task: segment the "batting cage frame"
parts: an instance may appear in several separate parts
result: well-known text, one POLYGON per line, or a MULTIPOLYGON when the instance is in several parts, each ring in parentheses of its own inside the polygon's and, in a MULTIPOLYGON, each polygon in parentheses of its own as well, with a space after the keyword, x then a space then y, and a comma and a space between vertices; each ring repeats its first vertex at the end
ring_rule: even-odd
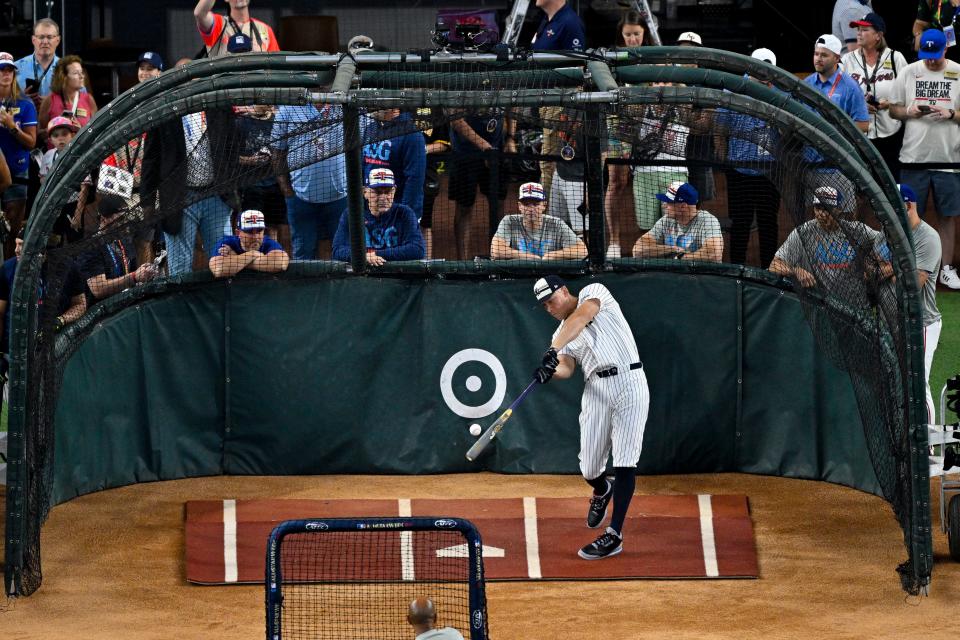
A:
MULTIPOLYGON (((833 353, 854 386, 880 494, 890 502, 904 532, 908 558, 899 568, 904 589, 915 594, 929 585, 932 563, 921 306, 912 239, 896 184, 872 145, 834 104, 789 73, 745 56, 717 50, 646 46, 642 49, 577 53, 359 53, 355 55, 249 54, 196 62, 135 87, 100 110, 65 151, 44 185, 30 218, 13 290, 7 504, 6 589, 11 595, 29 595, 41 585, 40 528, 52 505, 54 422, 63 367, 95 329, 129 309, 170 295, 204 291, 215 284, 204 273, 172 275, 129 289, 91 306, 77 321, 61 331, 51 314, 37 305, 48 258, 53 265, 57 251, 47 248, 59 213, 106 157, 133 139, 191 114, 254 105, 330 105, 340 110, 348 213, 350 259, 348 263, 296 262, 272 279, 342 279, 353 282, 376 278, 508 280, 554 272, 587 277, 610 273, 662 273, 719 276, 795 292, 822 348, 833 353), (814 188, 824 184, 849 185, 860 205, 872 212, 880 226, 896 285, 880 295, 868 285, 865 305, 843 299, 843 292, 797 290, 788 280, 748 267, 642 257, 610 259, 605 256, 604 153, 608 123, 631 118, 636 109, 673 109, 733 114, 766 122, 783 136, 782 144, 806 172, 787 193, 799 224, 814 188), (586 142, 582 159, 585 258, 538 265, 518 260, 399 261, 374 268, 365 259, 362 118, 380 109, 442 109, 461 117, 495 108, 533 127, 557 126, 539 113, 565 108, 575 110, 586 142), (873 377, 847 358, 843 348, 869 347, 873 377)), ((212 188, 225 190, 245 177, 236 171, 212 188)), ((648 158, 629 162, 668 167, 671 161, 648 158)), ((518 152, 520 160, 558 160, 547 152, 535 157, 518 152)), ((713 165, 735 170, 747 165, 715 161, 713 165)), ((874 268, 860 261, 865 280, 874 268)), ((499 213, 493 201, 491 219, 499 213)))
MULTIPOLYGON (((400 548, 400 552, 386 554, 392 561, 389 566, 375 566, 366 574, 364 562, 377 563, 381 557, 359 557, 355 563, 348 563, 353 575, 344 575, 343 567, 305 570, 297 582, 308 587, 341 583, 370 584, 388 593, 392 585, 406 584, 425 591, 442 591, 448 583, 464 579, 467 583, 467 607, 452 615, 449 610, 457 605, 442 596, 430 598, 440 611, 443 626, 452 619, 460 623, 457 628, 462 632, 469 628, 469 640, 486 640, 488 636, 488 621, 485 589, 482 539, 474 524, 465 518, 427 517, 302 519, 285 521, 275 527, 268 538, 266 549, 265 596, 267 640, 296 640, 297 636, 284 631, 284 614, 289 613, 284 594, 284 542, 293 537, 301 538, 313 558, 291 558, 289 565, 295 568, 298 562, 309 564, 316 560, 319 547, 309 539, 336 538, 342 540, 388 536, 388 541, 375 541, 376 547, 382 548, 391 544, 400 548), (415 566, 416 533, 438 532, 443 544, 450 542, 451 534, 460 534, 466 553, 446 562, 456 565, 455 570, 437 571, 440 575, 422 576, 415 566)), ((339 605, 335 607, 348 625, 351 616, 362 613, 339 605)), ((330 553, 341 559, 353 550, 339 546, 330 553)), ((397 616, 394 625, 405 629, 406 621, 397 616)), ((310 638, 327 637, 315 629, 310 638)), ((378 592, 375 597, 385 606, 384 594, 378 592)), ((399 606, 404 609, 413 598, 400 601, 399 606)), ((428 555, 440 553, 431 548, 428 555)))

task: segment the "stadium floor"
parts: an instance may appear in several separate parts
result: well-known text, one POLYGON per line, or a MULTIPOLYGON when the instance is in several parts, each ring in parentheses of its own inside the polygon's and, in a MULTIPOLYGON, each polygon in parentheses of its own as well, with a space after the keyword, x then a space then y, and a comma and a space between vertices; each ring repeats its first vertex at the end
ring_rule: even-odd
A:
MULTIPOLYGON (((936 564, 930 598, 909 598, 901 591, 895 566, 905 558, 902 535, 886 502, 861 492, 824 483, 737 474, 641 477, 637 493, 743 493, 750 497, 761 572, 760 580, 717 580, 508 583, 488 584, 490 637, 527 639, 694 638, 898 638, 916 635, 952 637, 956 604, 960 599, 960 565, 949 560, 946 541, 934 516, 936 564)), ((530 494, 559 497, 586 496, 587 487, 575 476, 454 475, 450 476, 219 477, 137 485, 81 497, 54 509, 42 533, 44 583, 36 595, 8 603, 0 623, 21 640, 69 637, 75 640, 114 638, 133 640, 179 638, 230 639, 264 637, 263 587, 257 586, 204 587, 187 584, 184 574, 184 503, 188 500, 234 498, 394 498, 400 485, 407 497, 495 497, 530 494)), ((935 510, 938 492, 936 479, 931 489, 935 510)), ((626 545, 643 544, 627 532, 626 545)))

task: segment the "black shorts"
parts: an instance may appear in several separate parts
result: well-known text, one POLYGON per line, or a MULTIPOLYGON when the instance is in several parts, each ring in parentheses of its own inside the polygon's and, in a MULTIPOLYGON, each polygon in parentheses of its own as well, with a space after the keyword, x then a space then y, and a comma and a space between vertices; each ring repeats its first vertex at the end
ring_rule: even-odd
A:
POLYGON ((500 201, 506 197, 508 177, 505 164, 501 158, 497 156, 471 154, 457 156, 450 161, 449 198, 464 207, 469 207, 474 204, 478 187, 483 194, 489 198, 496 196, 500 201), (498 184, 492 184, 489 162, 498 162, 498 184))
POLYGON ((268 185, 260 184, 241 189, 241 205, 243 210, 254 209, 263 212, 266 226, 275 226, 288 223, 286 211, 286 201, 275 181, 268 185))

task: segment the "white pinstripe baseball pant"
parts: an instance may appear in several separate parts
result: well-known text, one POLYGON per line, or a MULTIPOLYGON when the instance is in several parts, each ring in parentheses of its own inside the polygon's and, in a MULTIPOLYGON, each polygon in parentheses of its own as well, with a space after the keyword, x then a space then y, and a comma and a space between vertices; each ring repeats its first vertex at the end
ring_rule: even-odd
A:
POLYGON ((649 391, 643 369, 629 370, 621 366, 618 375, 600 379, 594 372, 586 382, 582 398, 580 418, 581 441, 579 458, 581 473, 586 480, 597 479, 605 470, 607 461, 612 449, 614 467, 636 467, 641 452, 644 430, 649 408, 649 391))

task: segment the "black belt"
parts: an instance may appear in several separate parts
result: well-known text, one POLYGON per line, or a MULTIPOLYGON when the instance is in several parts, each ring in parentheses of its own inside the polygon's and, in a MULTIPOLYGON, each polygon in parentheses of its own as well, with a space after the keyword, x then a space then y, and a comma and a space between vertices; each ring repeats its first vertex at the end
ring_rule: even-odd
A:
MULTIPOLYGON (((612 377, 618 375, 619 371, 618 367, 614 366, 604 370, 596 372, 596 376, 600 378, 612 377)), ((630 370, 642 369, 642 362, 636 362, 629 365, 630 370)))

